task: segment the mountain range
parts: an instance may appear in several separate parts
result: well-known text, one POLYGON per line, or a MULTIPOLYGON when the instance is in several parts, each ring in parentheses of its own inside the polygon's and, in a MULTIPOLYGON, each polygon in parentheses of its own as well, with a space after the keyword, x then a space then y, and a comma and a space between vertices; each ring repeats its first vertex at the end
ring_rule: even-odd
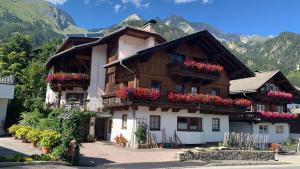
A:
MULTIPOLYGON (((267 71, 268 70, 280 69, 288 76, 291 81, 300 86, 300 73, 298 72, 300 67, 300 35, 292 32, 283 32, 276 36, 247 35, 236 33, 226 33, 206 23, 200 22, 191 22, 179 16, 173 15, 166 18, 155 18, 158 22, 155 30, 168 40, 175 39, 202 30, 207 30, 219 40, 240 59, 253 70, 267 71)), ((66 12, 51 4, 44 0, 0 0, 0 41, 8 37, 15 32, 19 32, 27 34, 31 36, 33 41, 36 46, 55 38, 63 38, 65 33, 96 33, 103 35, 113 31, 125 25, 140 27, 147 21, 137 14, 133 14, 116 24, 106 28, 97 28, 88 30, 77 26, 72 17, 66 12)))

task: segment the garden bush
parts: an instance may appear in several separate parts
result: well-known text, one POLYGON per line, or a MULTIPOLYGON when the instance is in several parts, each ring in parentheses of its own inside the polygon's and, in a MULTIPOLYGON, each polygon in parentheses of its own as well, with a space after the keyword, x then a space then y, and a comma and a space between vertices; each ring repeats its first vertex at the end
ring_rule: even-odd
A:
POLYGON ((40 119, 44 118, 43 117, 43 115, 36 109, 32 112, 28 112, 22 113, 21 118, 21 120, 19 122, 20 125, 30 126, 34 128, 36 128, 39 123, 40 119))
POLYGON ((18 126, 20 127, 16 130, 16 134, 15 134, 17 138, 23 138, 21 139, 26 138, 27 133, 31 130, 32 130, 32 127, 28 126, 18 126))
POLYGON ((31 142, 34 143, 38 142, 39 141, 41 136, 39 135, 41 135, 41 131, 40 131, 36 129, 33 129, 29 131, 28 132, 26 135, 26 139, 31 142))
POLYGON ((135 133, 137 141, 138 144, 142 144, 146 143, 147 135, 146 130, 146 126, 144 125, 139 125, 136 132, 135 133))
POLYGON ((52 148, 59 143, 61 139, 61 135, 57 132, 49 130, 46 130, 41 133, 41 138, 39 142, 40 146, 43 147, 48 148, 52 148))
POLYGON ((8 131, 11 135, 15 135, 17 130, 21 127, 20 126, 15 124, 13 125, 9 128, 8 127, 8 131))

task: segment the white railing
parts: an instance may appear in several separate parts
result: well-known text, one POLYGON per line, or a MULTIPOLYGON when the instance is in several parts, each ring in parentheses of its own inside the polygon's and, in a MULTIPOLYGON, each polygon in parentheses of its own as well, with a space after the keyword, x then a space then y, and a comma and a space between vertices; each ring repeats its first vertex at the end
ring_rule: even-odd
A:
POLYGON ((11 76, 5 76, 1 77, 0 75, 0 84, 10 84, 10 85, 14 84, 15 79, 14 75, 9 75, 11 76))

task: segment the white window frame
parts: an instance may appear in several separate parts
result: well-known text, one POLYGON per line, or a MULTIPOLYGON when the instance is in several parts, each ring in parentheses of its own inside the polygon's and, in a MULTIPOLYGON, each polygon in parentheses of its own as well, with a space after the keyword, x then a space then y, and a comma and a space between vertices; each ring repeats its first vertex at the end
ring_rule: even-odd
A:
POLYGON ((282 125, 277 125, 279 126, 275 126, 276 134, 284 134, 284 126, 282 125))
POLYGON ((257 104, 256 107, 257 108, 257 112, 264 111, 265 111, 265 105, 261 104, 257 104))
POLYGON ((259 133, 262 134, 268 134, 268 129, 269 131, 268 126, 269 125, 259 125, 259 133))

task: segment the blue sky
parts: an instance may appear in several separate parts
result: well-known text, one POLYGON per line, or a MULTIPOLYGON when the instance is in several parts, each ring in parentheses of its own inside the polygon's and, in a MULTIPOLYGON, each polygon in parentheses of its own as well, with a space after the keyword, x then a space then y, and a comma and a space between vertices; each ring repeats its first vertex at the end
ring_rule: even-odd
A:
POLYGON ((151 19, 157 17, 164 18, 172 14, 184 17, 185 18, 190 21, 201 22, 205 22, 225 32, 230 33, 255 34, 266 35, 275 35, 281 32, 286 31, 300 33, 300 0, 48 0, 69 13, 80 27, 89 28, 97 28, 106 27, 118 23, 132 13, 137 13, 145 19, 151 19))

